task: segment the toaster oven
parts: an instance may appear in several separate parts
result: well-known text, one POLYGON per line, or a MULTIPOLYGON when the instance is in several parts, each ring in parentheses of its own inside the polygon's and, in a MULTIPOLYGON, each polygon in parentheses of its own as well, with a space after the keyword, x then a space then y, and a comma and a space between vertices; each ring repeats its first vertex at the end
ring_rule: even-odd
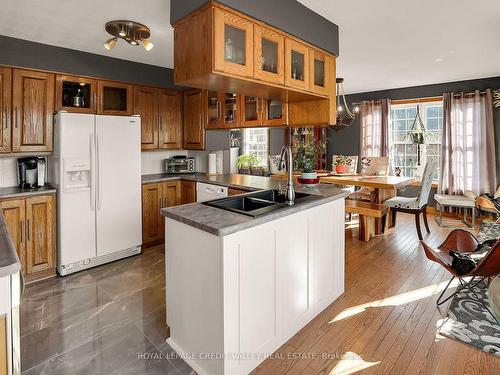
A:
POLYGON ((191 157, 184 156, 175 156, 171 158, 165 159, 165 172, 168 173, 180 174, 183 173, 195 173, 195 159, 191 157))

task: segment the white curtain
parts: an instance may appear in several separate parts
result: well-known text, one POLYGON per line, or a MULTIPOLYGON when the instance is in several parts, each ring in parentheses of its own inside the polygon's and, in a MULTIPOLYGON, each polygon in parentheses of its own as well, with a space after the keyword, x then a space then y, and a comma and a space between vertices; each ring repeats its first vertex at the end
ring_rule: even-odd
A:
POLYGON ((484 95, 477 91, 472 94, 456 94, 450 93, 444 94, 443 109, 443 129, 441 151, 441 166, 438 190, 443 194, 456 194, 460 195, 467 190, 471 190, 476 194, 496 192, 496 155, 495 150, 492 96, 491 90, 487 90, 484 95))
POLYGON ((360 106, 361 122, 361 140, 360 148, 362 157, 382 157, 389 156, 389 124, 390 102, 387 98, 379 101, 362 101, 360 106))

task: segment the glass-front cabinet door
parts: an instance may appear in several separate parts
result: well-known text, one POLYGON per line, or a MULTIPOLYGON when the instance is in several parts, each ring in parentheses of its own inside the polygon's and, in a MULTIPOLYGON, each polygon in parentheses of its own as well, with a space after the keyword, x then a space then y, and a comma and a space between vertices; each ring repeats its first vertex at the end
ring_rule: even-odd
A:
POLYGON ((207 91, 207 116, 206 129, 217 129, 221 128, 221 103, 219 97, 219 93, 215 91, 207 91))
POLYGON ((254 54, 254 77, 261 80, 283 85, 284 83, 284 36, 263 27, 255 25, 254 28, 254 41, 255 45, 254 54))
POLYGON ((234 93, 223 93, 221 103, 222 101, 222 119, 224 128, 234 128, 239 126, 239 96, 234 93))
POLYGON ((240 99, 241 104, 240 106, 241 110, 240 121, 240 127, 257 127, 262 125, 263 119, 263 104, 263 99, 258 97, 252 96, 241 96, 240 99))
POLYGON ((214 67, 216 71, 247 77, 253 77, 253 24, 250 22, 229 12, 223 11, 219 9, 214 9, 214 67))
POLYGON ((318 94, 327 95, 328 93, 329 85, 331 84, 330 80, 331 60, 326 54, 316 50, 310 49, 310 91, 318 94))
POLYGON ((278 99, 263 99, 263 126, 281 126, 287 124, 286 109, 286 105, 282 100, 278 99))
POLYGON ((98 101, 97 112, 98 114, 121 115, 132 115, 132 90, 132 85, 115 82, 105 81, 98 81, 98 101))
POLYGON ((96 113, 96 103, 97 81, 92 79, 82 77, 67 75, 56 75, 56 111, 63 110, 70 112, 81 113, 96 113))
POLYGON ((309 90, 309 48, 303 44, 291 39, 287 39, 285 42, 285 85, 288 86, 306 90, 309 90))

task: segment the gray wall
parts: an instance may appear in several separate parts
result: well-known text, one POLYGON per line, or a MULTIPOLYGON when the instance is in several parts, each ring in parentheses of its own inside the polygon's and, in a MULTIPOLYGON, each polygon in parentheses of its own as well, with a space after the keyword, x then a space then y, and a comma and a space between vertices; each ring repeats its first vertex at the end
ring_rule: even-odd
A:
MULTIPOLYGON (((338 26, 311 10, 295 0, 217 0, 221 3, 286 32, 338 56, 339 54, 339 33, 338 26)), ((179 20, 207 2, 207 0, 171 0, 171 10, 170 14, 171 24, 175 24, 179 20)))
POLYGON ((145 64, 69 49, 8 37, 0 35, 0 65, 8 65, 73 74, 134 83, 176 89, 185 89, 174 84, 172 69, 145 64))

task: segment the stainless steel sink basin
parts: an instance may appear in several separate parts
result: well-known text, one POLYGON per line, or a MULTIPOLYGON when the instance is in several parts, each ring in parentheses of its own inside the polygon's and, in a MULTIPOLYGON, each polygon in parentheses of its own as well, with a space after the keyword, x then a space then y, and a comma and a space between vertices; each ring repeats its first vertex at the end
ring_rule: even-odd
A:
MULTIPOLYGON (((286 196, 277 190, 264 190, 242 196, 227 197, 205 202, 202 204, 250 216, 255 217, 270 213, 288 207, 286 200, 286 196)), ((321 196, 297 192, 295 200, 295 204, 299 204, 305 202, 322 198, 321 196)))

